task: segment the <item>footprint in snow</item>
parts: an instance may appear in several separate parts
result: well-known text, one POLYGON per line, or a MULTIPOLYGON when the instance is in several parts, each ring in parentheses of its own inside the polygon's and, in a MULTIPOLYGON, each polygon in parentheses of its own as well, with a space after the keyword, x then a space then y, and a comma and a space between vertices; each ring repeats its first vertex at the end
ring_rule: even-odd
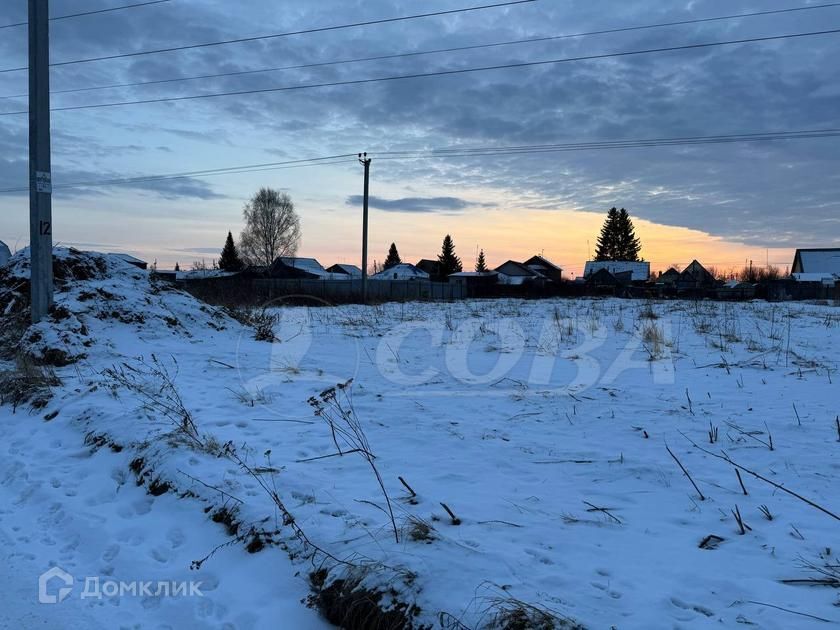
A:
POLYGON ((176 549, 183 545, 185 538, 184 534, 181 530, 177 528, 173 528, 168 531, 167 537, 173 549, 176 549))
POLYGON ((702 614, 707 617, 713 617, 715 613, 709 609, 700 605, 690 604, 672 596, 670 601, 674 606, 687 611, 691 611, 702 614))
POLYGON ((102 554, 101 559, 105 562, 109 563, 113 561, 121 551, 120 545, 114 544, 108 546, 102 554))

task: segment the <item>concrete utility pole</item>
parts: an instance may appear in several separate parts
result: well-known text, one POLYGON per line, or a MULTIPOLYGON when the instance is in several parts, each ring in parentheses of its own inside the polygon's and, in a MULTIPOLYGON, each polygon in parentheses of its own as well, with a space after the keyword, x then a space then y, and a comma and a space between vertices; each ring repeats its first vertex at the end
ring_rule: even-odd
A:
POLYGON ((367 158, 367 153, 359 154, 359 161, 364 165, 364 185, 363 208, 362 256, 362 300, 363 304, 367 304, 367 274, 368 226, 369 190, 369 179, 371 158, 367 158))
POLYGON ((31 302, 32 322, 36 323, 46 316, 53 301, 51 177, 49 45, 49 0, 28 0, 29 56, 29 139, 30 161, 30 229, 31 283, 31 302))

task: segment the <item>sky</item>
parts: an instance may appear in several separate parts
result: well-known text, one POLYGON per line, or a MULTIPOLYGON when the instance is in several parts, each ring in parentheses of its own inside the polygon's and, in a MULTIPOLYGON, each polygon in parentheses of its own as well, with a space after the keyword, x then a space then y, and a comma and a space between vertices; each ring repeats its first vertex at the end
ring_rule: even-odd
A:
MULTIPOLYGON (((541 253, 573 276, 581 273, 609 207, 625 207, 634 218, 644 257, 657 270, 696 259, 721 269, 768 263, 789 267, 795 247, 840 246, 840 155, 837 138, 448 157, 401 157, 389 152, 613 141, 839 128, 840 97, 840 33, 790 39, 419 78, 114 107, 52 112, 54 241, 96 251, 127 251, 164 267, 217 258, 227 233, 242 231, 242 206, 262 185, 284 190, 293 198, 303 226, 300 255, 317 257, 324 264, 360 261, 363 169, 354 156, 330 164, 140 182, 129 185, 58 188, 64 184, 189 172, 369 152, 371 167, 370 259, 383 260, 393 240, 407 262, 438 255, 444 234, 450 233, 467 268, 482 248, 491 266, 541 253)), ((52 67, 52 92, 289 66, 311 67, 52 95, 53 108, 345 81, 567 58, 840 28, 840 6, 778 14, 371 61, 316 66, 312 64, 579 33, 820 4, 801 0, 634 0, 538 0, 513 6, 203 48, 52 67)), ((149 6, 51 22, 51 56, 53 63, 491 4, 483 0, 289 0, 281 4, 271 0, 172 0, 149 6)), ((25 98, 0 98, 0 190, 28 187, 27 116, 2 113, 27 110, 25 98)), ((18 192, 0 194, 0 237, 15 250, 28 242, 28 196, 18 192)), ((27 28, 0 28, 0 70, 27 66, 27 28)), ((51 16, 135 3, 139 0, 51 0, 51 16)), ((27 94, 27 72, 0 72, 0 97, 27 94)), ((27 0, 2 0, 0 26, 26 20, 27 0)))

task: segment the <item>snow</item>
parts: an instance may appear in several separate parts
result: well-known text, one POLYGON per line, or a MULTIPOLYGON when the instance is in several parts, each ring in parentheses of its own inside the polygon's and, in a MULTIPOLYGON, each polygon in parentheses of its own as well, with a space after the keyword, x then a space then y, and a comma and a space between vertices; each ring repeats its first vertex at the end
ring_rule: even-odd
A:
MULTIPOLYGON (((0 616, 0 624, 54 623, 56 609, 66 623, 85 627, 130 625, 211 628, 323 628, 323 618, 303 605, 312 568, 328 568, 328 582, 354 572, 302 543, 257 479, 275 491, 308 539, 335 558, 365 567, 363 585, 420 608, 413 622, 437 627, 453 618, 470 628, 488 627, 501 607, 522 601, 593 628, 727 627, 822 628, 840 621, 838 589, 785 584, 780 580, 816 577, 804 564, 838 564, 840 520, 742 471, 745 495, 731 465, 720 454, 838 515, 838 364, 840 309, 821 305, 570 299, 534 301, 507 300, 276 309, 275 343, 258 342, 249 328, 130 267, 109 262, 93 278, 64 283, 57 298, 73 315, 41 324, 26 337, 36 355, 60 344, 76 362, 56 369, 63 382, 45 409, 29 412, 0 406, 0 528, 7 569, 0 580, 18 594, 0 616), (201 580, 210 587, 202 598, 71 598, 54 606, 32 604, 37 575, 54 564, 75 575, 131 580, 201 580), (108 378, 106 368, 125 363, 159 386, 153 357, 168 370, 205 446, 199 448, 173 429, 166 416, 108 378), (352 378, 334 397, 362 429, 392 505, 400 541, 395 540, 385 500, 372 468, 358 452, 338 456, 331 428, 307 401, 352 378), (236 512, 241 540, 209 517, 224 506, 236 512), (258 473, 251 475, 213 444, 226 445, 258 473), (741 536, 732 513, 736 506, 751 529, 741 536), (689 471, 705 501, 682 473, 666 445, 689 471), (158 497, 147 493, 154 480, 173 487, 158 497), (698 546, 710 534, 724 539, 714 550, 698 546), (247 553, 254 534, 267 545, 257 553, 247 553), (141 457, 141 487, 129 466, 141 457), (196 570, 189 566, 226 542, 196 570), (455 525, 442 503, 460 519, 455 525)), ((26 271, 18 255, 11 268, 18 276, 26 271)))
POLYGON ((8 262, 11 256, 11 252, 8 246, 4 242, 0 241, 0 267, 5 266, 8 262))

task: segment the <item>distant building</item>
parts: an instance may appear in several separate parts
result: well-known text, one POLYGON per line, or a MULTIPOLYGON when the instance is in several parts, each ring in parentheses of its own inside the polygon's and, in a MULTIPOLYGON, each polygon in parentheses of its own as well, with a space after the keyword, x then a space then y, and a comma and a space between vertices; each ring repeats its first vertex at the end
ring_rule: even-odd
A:
POLYGON ((797 249, 791 269, 791 274, 822 274, 840 277, 840 248, 815 248, 813 249, 797 249))
POLYGON ((586 285, 593 288, 612 288, 622 285, 618 278, 605 268, 601 268, 585 277, 585 281, 586 285))
POLYGON ((620 261, 588 261, 585 266, 584 277, 587 278, 591 275, 603 269, 607 270, 611 274, 615 276, 622 273, 631 272, 632 282, 646 282, 650 276, 650 262, 620 261))
POLYGON ((439 260, 425 259, 421 259, 416 265, 417 268, 425 272, 432 278, 436 278, 441 275, 441 269, 439 260))
POLYGON ((7 265, 11 257, 11 252, 8 246, 4 242, 0 241, 0 267, 7 265))
POLYGON ((332 274, 343 274, 351 277, 352 278, 361 278, 362 274, 362 270, 358 267, 354 265, 338 263, 340 264, 335 264, 327 268, 326 271, 332 274))
POLYGON ((273 278, 282 279, 319 279, 329 274, 327 272, 316 259, 310 258, 277 257, 268 269, 268 275, 273 278))
POLYGON ((691 264, 686 267, 679 275, 677 282, 678 289, 685 290, 714 288, 718 284, 716 278, 701 265, 697 260, 693 260, 691 264))
POLYGON ((385 270, 371 276, 370 280, 429 280, 431 275, 412 264, 403 263, 390 267, 385 270))
POLYGON ((449 275, 449 282, 461 285, 466 288, 485 287, 495 286, 499 280, 499 274, 495 271, 489 271, 487 272, 458 272, 449 275))
POLYGON ((120 253, 114 253, 110 255, 123 261, 129 264, 139 268, 143 270, 147 270, 148 266, 147 262, 135 257, 128 254, 120 253))
POLYGON ((523 264, 533 270, 538 272, 543 276, 555 282, 562 282, 562 269, 540 255, 536 255, 525 261, 523 264))
POLYGON ((671 286, 675 286, 680 277, 681 273, 677 269, 672 267, 663 273, 661 273, 657 279, 658 283, 667 285, 671 286))
POLYGON ((549 279, 534 268, 529 267, 524 264, 511 260, 509 260, 495 269, 498 274, 498 283, 507 285, 538 284, 543 284, 549 279))

